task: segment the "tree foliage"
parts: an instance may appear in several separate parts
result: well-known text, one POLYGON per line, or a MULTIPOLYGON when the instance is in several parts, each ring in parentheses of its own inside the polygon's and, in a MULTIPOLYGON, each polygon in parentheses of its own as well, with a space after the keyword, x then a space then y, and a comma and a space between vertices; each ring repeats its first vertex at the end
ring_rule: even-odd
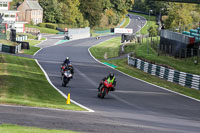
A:
POLYGON ((141 11, 148 14, 149 12, 149 10, 153 10, 153 14, 155 15, 159 15, 161 13, 166 16, 167 19, 164 20, 165 28, 177 28, 181 26, 185 26, 190 24, 195 23, 200 21, 200 5, 198 4, 180 3, 160 2, 152 0, 136 0, 132 10, 136 10, 141 11))
MULTIPOLYGON (((102 21, 102 20, 106 23, 110 25, 117 25, 124 16, 128 13, 127 10, 131 9, 133 5, 134 1, 135 0, 38 0, 40 5, 43 9, 43 13, 44 19, 43 17, 44 22, 55 23, 73 25, 71 26, 83 27, 88 26, 93 27, 97 26, 98 27, 102 21)), ((11 4, 13 8, 16 8, 17 4, 17 3, 21 2, 21 3, 25 0, 13 0, 11 4)))
POLYGON ((91 27, 93 27, 100 24, 100 22, 102 15, 103 9, 102 4, 102 0, 95 1, 93 0, 80 0, 80 9, 84 16, 84 18, 88 20, 91 27))
POLYGON ((62 23, 62 19, 61 8, 60 9, 61 5, 62 4, 59 4, 57 0, 39 0, 39 3, 43 9, 43 18, 45 22, 58 23, 62 23))
POLYGON ((166 21, 165 22, 165 27, 167 28, 171 28, 183 26, 190 24, 194 23, 193 22, 193 19, 191 13, 195 9, 193 5, 189 4, 177 3, 171 3, 169 4, 168 13, 168 17, 166 21))

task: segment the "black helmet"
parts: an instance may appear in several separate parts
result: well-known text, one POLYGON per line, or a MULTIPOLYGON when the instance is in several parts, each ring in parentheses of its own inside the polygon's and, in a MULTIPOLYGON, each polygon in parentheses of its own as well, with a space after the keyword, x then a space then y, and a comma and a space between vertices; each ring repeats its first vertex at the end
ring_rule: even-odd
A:
POLYGON ((114 76, 114 73, 110 73, 109 76, 112 80, 114 76))

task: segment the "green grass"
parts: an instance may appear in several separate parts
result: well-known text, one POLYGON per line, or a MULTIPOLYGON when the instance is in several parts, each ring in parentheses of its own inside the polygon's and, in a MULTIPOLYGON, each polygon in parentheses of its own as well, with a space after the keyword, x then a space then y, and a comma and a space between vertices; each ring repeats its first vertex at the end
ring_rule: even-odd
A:
MULTIPOLYGON (((37 47, 34 46, 38 44, 42 41, 40 40, 26 40, 26 42, 29 42, 30 48, 31 49, 23 49, 22 52, 24 54, 32 55, 40 49, 41 48, 37 47)), ((43 40, 43 39, 42 38, 42 40, 43 40)))
MULTIPOLYGON (((117 69, 127 74, 132 76, 143 80, 156 85, 184 94, 200 100, 200 91, 189 88, 179 85, 178 84, 169 82, 163 79, 161 79, 155 76, 153 76, 142 71, 137 69, 137 68, 132 67, 127 64, 127 58, 114 60, 106 60, 103 58, 105 52, 110 53, 110 57, 116 56, 117 51, 114 52, 114 50, 118 50, 119 44, 119 38, 114 38, 110 40, 90 48, 90 50, 93 56, 102 62, 107 62, 116 66, 117 66, 116 70, 117 69), (111 41, 112 43, 113 48, 110 47, 109 50, 107 47, 110 43, 111 41)), ((197 66, 190 64, 183 64, 186 62, 181 62, 182 60, 175 59, 172 61, 171 62, 172 57, 167 57, 163 56, 160 60, 160 56, 157 56, 154 50, 150 48, 149 49, 149 54, 147 54, 147 45, 131 44, 133 45, 128 45, 125 50, 127 52, 135 51, 137 56, 142 58, 149 59, 153 59, 158 63, 159 61, 163 61, 168 62, 169 65, 173 64, 172 63, 178 67, 182 68, 186 67, 185 69, 189 68, 188 69, 188 70, 194 68, 196 71, 200 70, 198 65, 198 69, 193 67, 197 67, 197 66), (130 48, 131 50, 127 49, 130 48)))
POLYGON ((17 36, 24 35, 25 35, 29 38, 27 39, 37 39, 37 37, 38 36, 27 33, 18 33, 17 36))
POLYGON ((141 58, 146 59, 152 62, 163 65, 170 66, 170 68, 180 71, 186 72, 188 73, 200 75, 200 62, 198 65, 194 64, 194 63, 193 59, 197 57, 195 57, 186 59, 173 58, 175 57, 170 56, 166 56, 162 55, 158 56, 158 54, 155 50, 150 47, 149 48, 149 55, 147 51, 147 46, 145 42, 144 44, 140 45, 139 46, 135 51, 137 57, 141 58))
POLYGON ((75 132, 67 130, 61 130, 45 129, 33 127, 20 126, 16 125, 6 124, 2 124, 4 125, 0 125, 0 132, 3 133, 77 133, 79 132, 75 132))
POLYGON ((129 24, 130 20, 130 19, 127 15, 125 18, 125 21, 121 27, 120 25, 120 28, 124 28, 129 24))
POLYGON ((51 34, 55 34, 59 32, 60 31, 48 28, 41 27, 33 25, 27 24, 26 23, 26 27, 39 29, 40 31, 40 33, 46 33, 51 34))
POLYGON ((92 54, 96 56, 98 59, 103 60, 105 55, 108 58, 110 58, 118 56, 119 48, 120 44, 121 46, 120 40, 121 42, 121 37, 116 37, 118 38, 111 39, 107 41, 100 44, 101 45, 95 45, 97 46, 93 47, 90 49, 92 54))
POLYGON ((0 43, 3 44, 13 46, 19 45, 15 42, 13 42, 8 40, 4 40, 0 39, 0 43))
POLYGON ((149 16, 144 14, 135 13, 130 12, 128 13, 132 14, 140 16, 143 16, 145 19, 146 17, 147 23, 141 30, 140 33, 144 35, 147 34, 148 34, 148 28, 152 26, 154 27, 158 27, 156 24, 156 17, 154 16, 150 16, 150 22, 149 20, 149 16))
POLYGON ((66 99, 60 94, 50 85, 46 79, 46 78, 41 70, 34 60, 32 59, 21 57, 17 57, 12 55, 8 55, 0 54, 0 87, 1 85, 0 92, 0 103, 7 104, 21 105, 28 106, 46 107, 51 108, 55 108, 71 110, 83 110, 83 109, 71 103, 70 105, 66 105, 66 99))

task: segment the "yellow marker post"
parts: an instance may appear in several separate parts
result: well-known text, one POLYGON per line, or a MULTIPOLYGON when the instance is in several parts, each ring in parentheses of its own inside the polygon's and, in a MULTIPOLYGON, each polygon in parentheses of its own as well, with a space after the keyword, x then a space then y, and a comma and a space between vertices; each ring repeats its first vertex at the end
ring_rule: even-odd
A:
POLYGON ((68 95, 67 99, 66 104, 70 104, 70 93, 68 93, 68 95))

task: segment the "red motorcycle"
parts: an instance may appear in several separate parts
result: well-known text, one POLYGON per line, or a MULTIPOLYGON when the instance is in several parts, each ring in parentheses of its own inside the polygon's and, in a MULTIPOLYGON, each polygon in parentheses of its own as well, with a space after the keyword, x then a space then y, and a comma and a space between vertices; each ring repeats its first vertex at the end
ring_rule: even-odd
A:
POLYGON ((102 84, 98 92, 98 97, 103 99, 106 94, 108 94, 108 93, 113 87, 112 83, 108 83, 108 82, 106 79, 103 83, 103 86, 102 84))

